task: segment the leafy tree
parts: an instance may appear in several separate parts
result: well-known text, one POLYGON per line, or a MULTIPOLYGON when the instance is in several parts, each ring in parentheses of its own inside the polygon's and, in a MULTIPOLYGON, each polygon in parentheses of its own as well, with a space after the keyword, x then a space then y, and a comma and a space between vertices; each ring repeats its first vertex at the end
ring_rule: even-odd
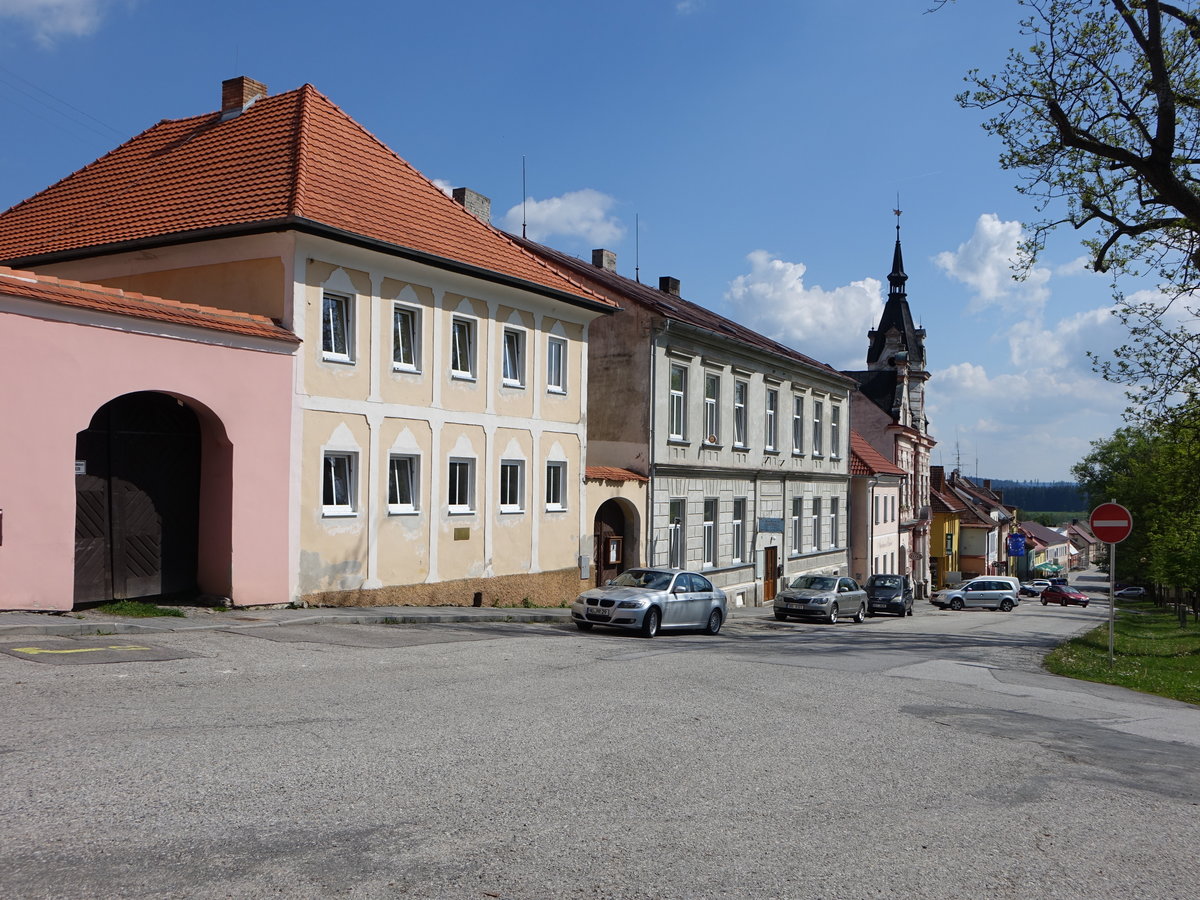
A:
POLYGON ((1151 0, 1017 0, 1026 11, 1019 28, 1032 42, 1026 51, 1013 50, 998 75, 967 74, 971 88, 957 98, 964 107, 982 109, 990 115, 983 127, 1004 142, 1001 165, 1020 174, 1019 192, 1033 198, 1039 215, 1023 248, 1023 265, 1032 266, 1050 233, 1066 224, 1081 231, 1094 269, 1114 275, 1128 275, 1153 278, 1165 287, 1162 296, 1126 298, 1118 293, 1115 312, 1128 328, 1129 340, 1110 361, 1095 361, 1105 378, 1129 386, 1151 416, 1200 389, 1200 344, 1195 327, 1200 305, 1189 293, 1200 286, 1200 21, 1194 0, 1177 4, 1151 0))

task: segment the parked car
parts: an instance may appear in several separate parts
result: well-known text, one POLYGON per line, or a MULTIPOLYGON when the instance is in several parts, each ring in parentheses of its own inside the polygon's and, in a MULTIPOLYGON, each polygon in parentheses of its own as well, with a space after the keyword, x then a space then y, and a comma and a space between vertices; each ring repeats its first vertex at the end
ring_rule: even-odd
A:
POLYGON ((913 586, 907 575, 889 574, 874 574, 869 576, 864 586, 867 596, 867 614, 872 616, 878 613, 893 613, 899 616, 913 615, 913 586))
POLYGON ((1059 576, 1050 578, 1049 580, 1052 585, 1067 585, 1069 582, 1067 577, 1063 577, 1059 576))
POLYGON ((799 575, 774 599, 774 614, 776 619, 784 620, 790 617, 803 618, 820 617, 830 624, 835 624, 841 618, 847 616, 857 623, 864 621, 867 608, 867 593, 851 578, 843 576, 821 575, 799 575))
POLYGON ((1034 597, 1038 596, 1047 588, 1051 586, 1050 580, 1042 579, 1036 579, 1021 584, 1019 591, 1019 595, 1034 597))
POLYGON ((1063 606, 1070 605, 1079 605, 1086 608, 1090 598, 1080 591, 1067 585, 1052 585, 1041 593, 1041 604, 1044 606, 1054 602, 1063 606))
POLYGON ((652 638, 662 629, 702 629, 710 635, 717 635, 727 616, 727 599, 724 592, 699 573, 665 568, 635 568, 622 573, 602 586, 585 591, 574 601, 571 612, 574 623, 581 631, 589 631, 595 624, 640 632, 643 637, 652 638))
POLYGON ((960 610, 966 607, 980 607, 998 609, 1007 612, 1019 604, 1018 588, 1009 580, 1002 580, 998 577, 983 576, 936 592, 930 602, 942 609, 960 610))
POLYGON ((1114 595, 1116 597, 1130 599, 1141 598, 1146 595, 1146 589, 1138 586, 1127 586, 1116 591, 1114 595))

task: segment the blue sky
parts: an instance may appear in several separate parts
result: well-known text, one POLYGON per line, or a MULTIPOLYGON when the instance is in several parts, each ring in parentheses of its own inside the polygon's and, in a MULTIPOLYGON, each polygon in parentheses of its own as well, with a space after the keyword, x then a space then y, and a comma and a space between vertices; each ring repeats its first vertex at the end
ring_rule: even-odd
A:
POLYGON ((910 305, 928 334, 929 416, 938 445, 933 462, 986 477, 1055 480, 1121 423, 1124 394, 1092 373, 1085 351, 1106 352, 1121 341, 1106 278, 1084 271, 1075 235, 1062 234, 1026 283, 1012 282, 1008 262, 1033 209, 996 162, 1001 147, 980 129, 981 115, 954 102, 968 68, 995 71, 1019 39, 1016 0, 972 0, 926 15, 929 0, 760 0, 528 0, 443 2, 166 2, 162 0, 0 0, 0 113, 7 125, 0 147, 0 210, 39 191, 161 119, 202 114, 218 107, 221 80, 243 73, 266 83, 273 94, 311 83, 426 175, 444 186, 467 186, 491 198, 494 224, 520 231, 524 161, 528 236, 587 259, 595 246, 617 251, 619 272, 654 285, 661 274, 680 278, 683 295, 842 369, 864 368, 868 330, 879 318, 892 254, 898 194, 910 305))

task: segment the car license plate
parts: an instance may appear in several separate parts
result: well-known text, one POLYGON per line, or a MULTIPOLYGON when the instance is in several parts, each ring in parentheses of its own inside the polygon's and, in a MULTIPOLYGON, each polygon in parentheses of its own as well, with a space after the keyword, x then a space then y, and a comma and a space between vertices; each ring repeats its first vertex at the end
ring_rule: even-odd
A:
POLYGON ((609 619, 611 614, 606 610, 595 609, 589 611, 589 615, 593 618, 604 619, 609 619))

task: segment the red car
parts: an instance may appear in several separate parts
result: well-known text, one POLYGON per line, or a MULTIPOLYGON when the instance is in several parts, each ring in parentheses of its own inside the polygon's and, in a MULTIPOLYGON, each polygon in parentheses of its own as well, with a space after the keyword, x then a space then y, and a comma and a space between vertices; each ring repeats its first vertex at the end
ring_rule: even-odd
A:
POLYGON ((1062 606, 1072 605, 1079 605, 1086 608, 1090 598, 1080 591, 1065 584, 1054 584, 1041 592, 1041 602, 1043 606, 1052 603, 1057 603, 1062 606))

